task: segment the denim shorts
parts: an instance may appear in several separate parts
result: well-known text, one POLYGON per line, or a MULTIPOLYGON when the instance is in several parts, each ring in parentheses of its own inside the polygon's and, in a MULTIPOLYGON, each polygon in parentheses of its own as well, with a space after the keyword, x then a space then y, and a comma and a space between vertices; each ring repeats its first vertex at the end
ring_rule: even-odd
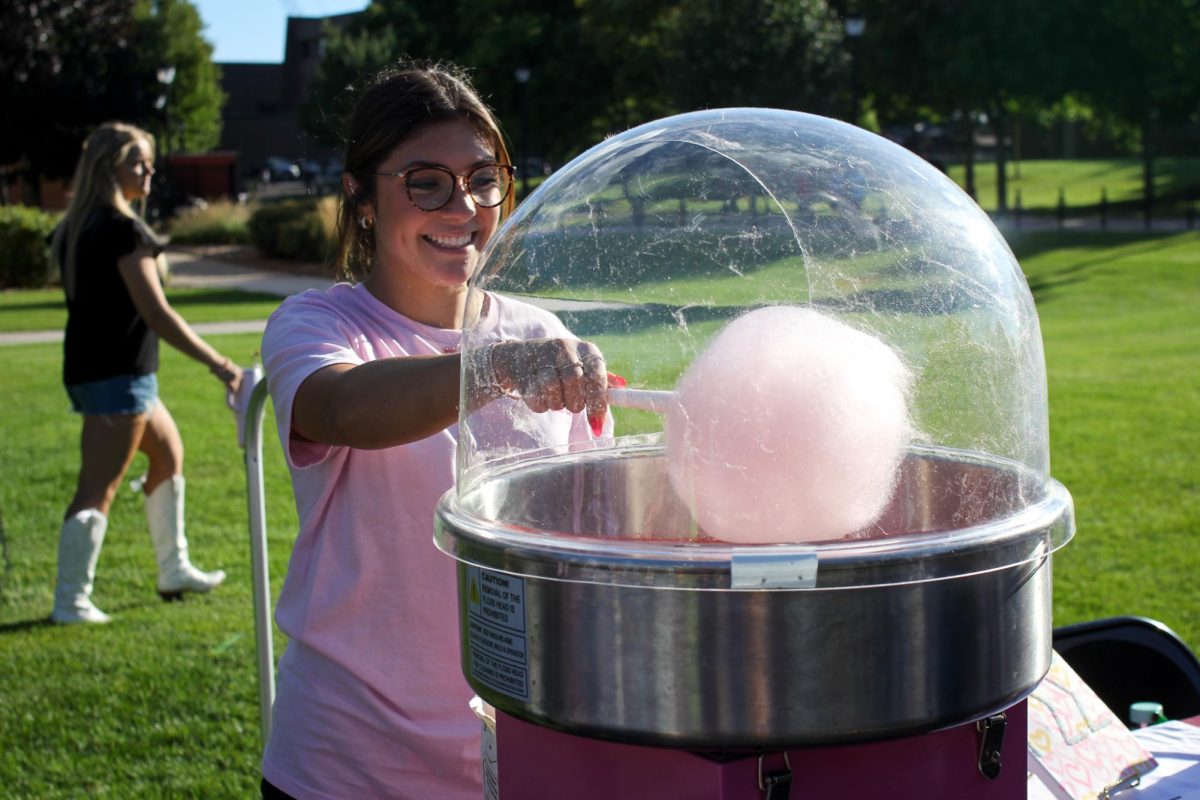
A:
POLYGON ((145 414, 153 410, 158 402, 158 388, 156 374, 145 375, 124 375, 65 387, 74 411, 86 415, 145 414))

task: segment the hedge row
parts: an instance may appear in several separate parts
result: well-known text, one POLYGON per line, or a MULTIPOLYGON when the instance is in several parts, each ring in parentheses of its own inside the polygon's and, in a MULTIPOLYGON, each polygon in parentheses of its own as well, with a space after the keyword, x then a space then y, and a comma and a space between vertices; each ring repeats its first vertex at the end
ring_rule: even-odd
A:
POLYGON ((59 276, 50 259, 49 238, 59 215, 48 213, 37 208, 18 205, 0 206, 0 289, 21 288, 39 288, 53 285, 59 276))
MULTIPOLYGON (((337 207, 331 198, 310 198, 306 197, 264 204, 253 211, 245 222, 245 211, 232 206, 217 208, 193 224, 180 226, 177 242, 202 244, 237 243, 244 241, 247 228, 250 242, 264 255, 285 260, 316 262, 325 262, 335 247, 334 220, 337 207)), ((34 207, 11 205, 0 207, 0 289, 45 287, 57 283, 58 275, 50 257, 49 238, 59 216, 34 207)))
POLYGON ((329 258, 335 245, 334 222, 334 207, 329 198, 310 198, 306 197, 264 204, 251 215, 248 224, 251 241, 260 252, 271 257, 294 261, 323 262, 329 258))
POLYGON ((250 205, 223 200, 187 209, 169 221, 168 230, 171 243, 185 245, 242 245, 251 243, 248 222, 253 210, 250 205))

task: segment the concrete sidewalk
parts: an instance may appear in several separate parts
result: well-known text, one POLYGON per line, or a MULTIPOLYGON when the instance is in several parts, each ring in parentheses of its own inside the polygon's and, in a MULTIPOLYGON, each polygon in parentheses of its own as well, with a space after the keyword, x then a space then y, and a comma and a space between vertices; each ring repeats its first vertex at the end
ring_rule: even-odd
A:
POLYGON ((290 269, 281 262, 267 262, 272 266, 268 269, 258 265, 252 260, 248 262, 240 256, 247 248, 206 248, 202 249, 172 249, 168 255, 171 266, 171 287, 232 288, 245 291, 285 297, 302 292, 310 288, 326 288, 333 282, 315 274, 316 268, 312 265, 303 265, 296 269, 290 269))
MULTIPOLYGON (((284 297, 299 293, 311 288, 325 288, 331 284, 331 280, 312 274, 316 270, 310 265, 297 272, 279 268, 278 262, 271 262, 271 268, 267 269, 244 257, 245 248, 172 248, 168 254, 171 271, 170 285, 174 287, 225 288, 284 297)), ((192 328, 201 335, 240 333, 260 333, 265 329, 266 319, 192 324, 192 328)), ((0 346, 60 342, 64 331, 57 329, 0 333, 0 346)))
MULTIPOLYGON (((204 248, 172 248, 168 254, 171 270, 170 286, 174 287, 223 288, 286 297, 312 288, 321 289, 331 286, 331 280, 318 274, 319 266, 311 264, 295 265, 257 258, 245 247, 208 247, 204 248)), ((201 335, 237 333, 261 333, 267 324, 265 319, 191 324, 192 328, 201 335)), ((62 329, 0 333, 0 346, 60 342, 63 337, 62 329)), ((623 305, 614 303, 524 298, 552 312, 568 310, 580 311, 619 307, 623 305)))
MULTIPOLYGON (((176 287, 225 288, 285 297, 313 288, 327 288, 333 281, 320 275, 317 264, 293 265, 285 262, 265 260, 254 255, 249 246, 171 248, 168 255, 171 266, 171 285, 176 287)), ((1053 217, 1024 215, 1020 219, 992 216, 1000 232, 1060 230, 1075 231, 1101 231, 1097 218, 1071 218, 1060 223, 1053 217)), ((200 335, 234 333, 262 333, 266 320, 197 323, 192 326, 200 335)), ((64 333, 60 330, 0 332, 0 346, 61 341, 64 333)), ((575 310, 610 307, 615 304, 543 299, 534 302, 550 311, 575 310)), ((1155 233, 1193 230, 1194 220, 1179 218, 1154 219, 1150 230, 1155 233)), ((1130 217, 1109 219, 1107 231, 1146 232, 1144 220, 1130 217)))

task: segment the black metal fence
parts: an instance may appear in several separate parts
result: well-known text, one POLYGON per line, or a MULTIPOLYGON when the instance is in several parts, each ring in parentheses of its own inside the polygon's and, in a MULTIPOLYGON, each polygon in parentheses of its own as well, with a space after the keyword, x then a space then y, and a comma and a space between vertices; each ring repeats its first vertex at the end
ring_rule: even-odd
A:
POLYGON ((1145 230, 1152 230, 1156 225, 1182 228, 1188 230, 1195 229, 1197 197, 1195 190, 1190 189, 1181 197, 1168 197, 1151 200, 1146 199, 1116 203, 1110 202, 1106 188, 1102 188, 1097 202, 1071 205, 1064 187, 1059 187, 1057 204, 1049 214, 1045 209, 1027 210, 1023 208, 1021 191, 1017 188, 1010 216, 1012 223, 1015 227, 1039 223, 1043 226, 1050 219, 1058 229, 1081 225, 1097 226, 1102 230, 1108 230, 1111 224, 1129 228, 1139 222, 1145 230))

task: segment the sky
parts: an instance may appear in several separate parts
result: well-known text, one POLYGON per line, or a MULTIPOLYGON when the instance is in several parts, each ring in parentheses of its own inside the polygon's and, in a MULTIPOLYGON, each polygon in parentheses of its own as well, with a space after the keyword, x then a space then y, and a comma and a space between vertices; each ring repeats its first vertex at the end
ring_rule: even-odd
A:
POLYGON ((203 35, 215 48, 213 59, 216 63, 239 62, 283 63, 287 16, 320 17, 361 10, 369 4, 369 0, 191 0, 205 24, 203 35))

